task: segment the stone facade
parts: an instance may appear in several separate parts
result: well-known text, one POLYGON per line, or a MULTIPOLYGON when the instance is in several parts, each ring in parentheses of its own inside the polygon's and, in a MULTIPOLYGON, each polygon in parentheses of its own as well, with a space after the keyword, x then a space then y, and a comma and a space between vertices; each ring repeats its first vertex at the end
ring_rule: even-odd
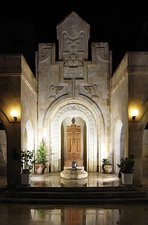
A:
POLYGON ((67 139, 66 131, 72 124, 73 117, 76 125, 81 128, 81 135, 79 139, 81 154, 82 167, 88 172, 102 172, 102 159, 108 157, 113 167, 113 172, 118 173, 117 163, 119 163, 121 157, 127 156, 130 153, 134 153, 136 162, 134 176, 134 184, 142 185, 142 178, 147 176, 145 169, 147 169, 148 146, 147 139, 148 107, 147 103, 148 95, 147 89, 148 79, 148 52, 127 52, 121 62, 114 74, 112 74, 112 53, 107 42, 97 42, 91 44, 91 60, 88 53, 90 32, 90 25, 86 22, 73 11, 57 26, 57 38, 59 43, 58 54, 58 60, 56 60, 56 45, 53 43, 39 43, 36 55, 36 70, 35 79, 30 69, 23 56, 3 55, 0 56, 0 84, 1 88, 0 109, 0 118, 6 130, 8 143, 7 152, 8 184, 17 183, 19 178, 16 174, 19 170, 16 161, 12 157, 12 148, 21 149, 36 149, 42 138, 46 139, 48 146, 48 151, 50 172, 62 171, 65 168, 67 139), (11 109, 15 107, 18 109, 18 119, 15 123, 10 115, 11 109), (133 108, 139 109, 139 113, 135 120, 132 120, 131 112, 133 108))
POLYGON ((59 60, 55 62, 55 45, 50 43, 39 44, 37 57, 38 97, 38 133, 40 138, 46 137, 49 144, 51 160, 51 171, 61 171, 64 166, 62 159, 64 155, 66 137, 61 135, 61 128, 65 122, 68 127, 73 116, 76 120, 76 124, 81 125, 84 121, 86 129, 83 132, 83 138, 85 132, 86 134, 85 139, 83 139, 83 152, 85 152, 85 170, 95 172, 100 170, 101 162, 102 158, 110 154, 110 148, 109 144, 110 136, 110 114, 109 99, 110 85, 109 83, 111 74, 112 56, 107 43, 92 43, 92 61, 88 61, 88 44, 90 32, 90 26, 84 21, 73 11, 69 16, 62 21, 57 27, 57 37, 59 41, 59 60))

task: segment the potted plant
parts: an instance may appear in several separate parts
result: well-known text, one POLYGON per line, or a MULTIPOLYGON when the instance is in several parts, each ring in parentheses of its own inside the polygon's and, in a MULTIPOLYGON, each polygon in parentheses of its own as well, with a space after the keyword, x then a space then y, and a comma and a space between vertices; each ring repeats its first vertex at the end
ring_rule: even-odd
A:
POLYGON ((35 164, 35 171, 37 174, 41 174, 44 173, 46 167, 47 161, 47 148, 46 143, 44 139, 42 139, 42 141, 40 143, 36 153, 35 164))
POLYGON ((102 169, 104 173, 112 173, 112 166, 109 160, 109 158, 103 158, 102 161, 103 165, 102 163, 102 169))
POLYGON ((118 166, 120 170, 119 173, 119 177, 121 176, 122 183, 125 185, 131 185, 133 181, 133 175, 135 160, 134 161, 134 156, 135 155, 131 154, 127 157, 123 158, 120 159, 120 164, 117 164, 117 166, 118 166))
POLYGON ((24 150, 26 151, 21 151, 20 157, 21 159, 21 169, 22 167, 21 176, 21 184, 24 185, 30 185, 31 183, 31 171, 33 167, 34 153, 34 151, 24 150))

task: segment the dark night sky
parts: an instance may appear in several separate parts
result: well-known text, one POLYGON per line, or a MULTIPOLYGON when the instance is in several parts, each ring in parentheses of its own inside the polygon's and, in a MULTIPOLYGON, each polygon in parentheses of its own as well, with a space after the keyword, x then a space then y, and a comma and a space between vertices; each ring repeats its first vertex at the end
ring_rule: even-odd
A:
MULTIPOLYGON (((142 27, 144 22, 148 21, 148 9, 146 1, 134 1, 130 0, 126 1, 115 1, 107 0, 109 1, 101 0, 103 1, 95 0, 81 0, 77 1, 65 0, 33 0, 22 0, 18 1, 14 0, 5 0, 3 4, 0 8, 0 21, 17 21, 30 22, 34 24, 36 32, 35 35, 36 43, 51 42, 56 42, 56 26, 66 17, 73 11, 74 11, 91 26, 90 31, 90 42, 108 42, 110 48, 113 52, 113 60, 118 58, 119 63, 126 51, 147 50, 148 52, 148 49, 142 49, 137 43, 137 36, 142 34, 142 27)), ((147 35, 147 42, 148 40, 148 33, 147 35)))

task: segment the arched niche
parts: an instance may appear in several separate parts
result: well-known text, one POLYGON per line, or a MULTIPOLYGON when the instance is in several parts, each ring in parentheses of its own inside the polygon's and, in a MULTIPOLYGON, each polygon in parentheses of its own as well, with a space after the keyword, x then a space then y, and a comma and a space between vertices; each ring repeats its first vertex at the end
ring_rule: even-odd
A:
POLYGON ((86 170, 92 172, 97 172, 101 164, 101 156, 104 149, 105 144, 104 129, 104 125, 102 115, 100 110, 96 107, 96 109, 90 104, 86 102, 77 100, 65 100, 67 101, 62 101, 54 105, 49 107, 46 113, 43 124, 43 132, 42 136, 45 137, 49 145, 49 157, 51 172, 61 171, 64 168, 61 168, 61 127, 64 120, 69 117, 77 117, 81 118, 85 121, 86 127, 86 144, 87 148, 86 153, 87 156, 86 161, 86 170), (95 110, 98 110, 96 114, 95 110))

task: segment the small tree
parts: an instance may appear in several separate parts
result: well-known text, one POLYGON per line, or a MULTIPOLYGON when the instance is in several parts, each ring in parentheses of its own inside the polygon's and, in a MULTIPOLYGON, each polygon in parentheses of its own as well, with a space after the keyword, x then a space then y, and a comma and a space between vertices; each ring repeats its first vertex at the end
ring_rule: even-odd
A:
POLYGON ((44 139, 42 139, 42 141, 40 143, 36 153, 35 163, 38 163, 43 165, 43 173, 46 167, 47 159, 47 148, 46 143, 44 139))

